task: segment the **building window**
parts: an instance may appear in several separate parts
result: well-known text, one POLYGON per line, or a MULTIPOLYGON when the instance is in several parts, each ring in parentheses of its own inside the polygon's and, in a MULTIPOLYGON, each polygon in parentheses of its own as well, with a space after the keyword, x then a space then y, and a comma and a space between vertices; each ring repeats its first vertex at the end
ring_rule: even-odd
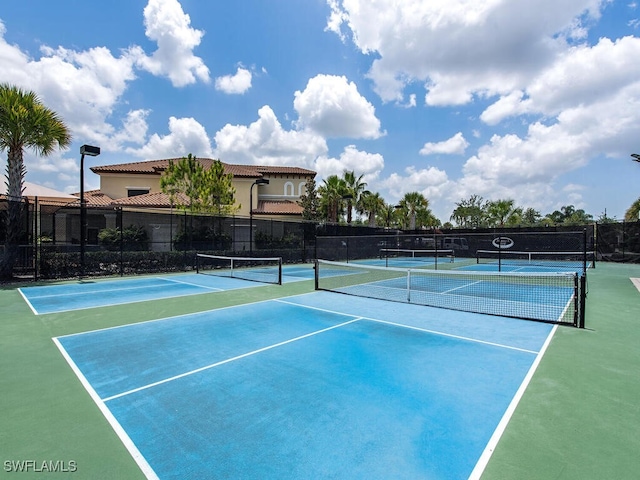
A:
POLYGON ((300 182, 298 188, 298 195, 299 197, 306 193, 305 189, 306 185, 306 182, 300 182))
POLYGON ((127 190, 128 194, 127 196, 130 197, 132 197, 147 194, 149 193, 149 189, 136 189, 132 188, 127 190))
POLYGON ((284 195, 287 196, 294 196, 294 186, 292 182, 289 181, 285 183, 284 188, 284 195))

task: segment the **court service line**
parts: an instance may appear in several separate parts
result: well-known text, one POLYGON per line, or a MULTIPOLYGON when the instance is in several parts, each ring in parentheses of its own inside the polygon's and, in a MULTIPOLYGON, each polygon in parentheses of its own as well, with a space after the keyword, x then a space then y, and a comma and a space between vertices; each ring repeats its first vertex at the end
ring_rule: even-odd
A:
MULTIPOLYGON (((466 341, 512 350, 533 354, 538 354, 537 351, 530 350, 498 343, 486 341, 469 337, 462 336, 434 330, 383 320, 370 317, 363 316, 358 318, 360 319, 410 329, 432 334, 448 337, 460 340, 466 341)), ((288 304, 339 315, 352 316, 352 315, 345 313, 319 307, 309 306, 277 299, 275 301, 288 304)))
POLYGON ((363 317, 357 317, 346 322, 300 336, 281 342, 246 353, 186 372, 124 392, 102 399, 103 402, 106 402, 166 383, 188 376, 219 366, 257 354, 266 351, 294 342, 332 330, 362 320, 363 317))

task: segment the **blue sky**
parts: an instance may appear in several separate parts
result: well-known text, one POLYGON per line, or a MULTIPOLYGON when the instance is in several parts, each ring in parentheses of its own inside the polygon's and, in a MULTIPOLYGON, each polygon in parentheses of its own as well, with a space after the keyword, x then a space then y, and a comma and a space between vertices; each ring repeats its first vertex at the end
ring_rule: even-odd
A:
POLYGON ((27 180, 67 192, 79 191, 79 147, 85 143, 101 146, 101 156, 90 159, 85 170, 87 189, 99 187, 99 179, 87 167, 192 154, 235 163, 302 166, 317 171, 319 184, 329 175, 352 169, 391 204, 410 191, 421 191, 429 200, 431 209, 443 222, 448 220, 456 203, 475 194, 487 200, 513 199, 517 205, 547 213, 569 204, 584 209, 596 218, 603 214, 620 219, 640 193, 640 165, 631 161, 630 153, 640 153, 640 7, 637 0, 484 0, 240 0, 233 2, 185 0, 112 0, 105 2, 29 0, 0 4, 0 80, 37 92, 45 104, 60 113, 75 137, 71 148, 44 159, 26 154, 27 180))

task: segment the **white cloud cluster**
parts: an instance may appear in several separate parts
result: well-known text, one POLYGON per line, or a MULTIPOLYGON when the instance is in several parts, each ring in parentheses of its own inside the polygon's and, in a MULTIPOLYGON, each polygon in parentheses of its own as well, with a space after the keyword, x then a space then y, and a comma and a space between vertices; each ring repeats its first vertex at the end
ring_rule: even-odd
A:
POLYGON ((469 145, 460 131, 452 137, 442 142, 427 142, 419 152, 421 155, 442 154, 463 154, 469 145))
POLYGON ((402 2, 391 0, 327 0, 332 13, 326 29, 345 35, 344 30, 348 30, 356 47, 366 54, 375 52, 379 57, 374 61, 369 74, 375 84, 376 91, 384 101, 402 101, 404 87, 412 81, 424 81, 427 89, 426 102, 432 105, 469 103, 474 93, 480 92, 494 94, 505 93, 524 85, 532 72, 536 72, 566 46, 566 41, 582 33, 580 17, 596 17, 603 2, 599 0, 541 0, 534 3, 524 0, 505 2, 498 0, 452 0, 445 2, 427 2, 420 0, 406 0, 402 2))
POLYGON ((358 150, 354 145, 347 145, 338 158, 332 158, 325 156, 318 157, 315 162, 315 170, 318 174, 319 178, 325 178, 331 175, 342 175, 344 171, 354 171, 357 176, 363 175, 363 181, 370 183, 376 181, 384 167, 384 159, 382 155, 377 153, 370 153, 358 150))
POLYGON ((177 118, 172 116, 169 120, 169 134, 163 136, 154 133, 143 147, 137 149, 133 148, 128 148, 126 152, 145 159, 154 158, 170 158, 178 156, 185 156, 190 153, 198 157, 211 157, 213 154, 209 138, 204 127, 199 122, 192 118, 177 118))
POLYGON ((380 130, 380 121, 375 114, 375 109, 371 103, 359 93, 356 84, 348 81, 346 77, 320 74, 310 79, 304 91, 295 91, 294 107, 299 116, 298 126, 304 128, 312 130, 326 137, 337 138, 378 138, 384 134, 380 130))
MULTIPOLYGON (((411 84, 424 84, 426 106, 457 106, 489 101, 479 118, 486 126, 496 126, 510 119, 518 119, 484 145, 474 146, 476 152, 466 161, 460 178, 447 180, 448 191, 426 187, 435 197, 452 204, 475 193, 489 199, 512 198, 521 203, 544 209, 569 195, 561 184, 563 175, 583 167, 593 158, 626 155, 635 148, 634 129, 640 122, 640 63, 629 60, 640 56, 640 38, 628 36, 617 39, 602 38, 593 45, 589 44, 588 33, 608 4, 607 0, 488 1, 454 0, 443 2, 376 0, 327 0, 331 13, 326 29, 352 41, 363 54, 376 53, 368 73, 381 100, 402 106, 405 102, 405 89, 411 84), (524 126, 523 133, 507 132, 519 126, 524 126)), ((406 186, 430 185, 421 168, 411 167, 404 175, 392 174, 385 184, 391 194, 406 191, 406 186)), ((455 153, 462 154, 469 145, 460 132, 444 142, 426 142, 419 153, 423 155, 455 153)), ((580 187, 574 184, 569 197, 578 204, 583 201, 580 187)), ((478 140, 481 134, 476 130, 469 133, 478 140)))
POLYGON ((215 156, 220 158, 229 163, 305 166, 311 168, 316 157, 326 153, 328 149, 324 138, 313 132, 304 130, 284 130, 270 106, 264 106, 258 110, 258 119, 248 126, 242 125, 226 125, 216 133, 214 138, 216 145, 215 156))
POLYGON ((242 67, 238 67, 236 73, 233 75, 228 75, 216 78, 215 83, 215 89, 228 94, 244 94, 247 90, 251 88, 252 76, 252 72, 242 67))
POLYGON ((144 21, 147 37, 157 43, 158 48, 151 56, 141 55, 137 62, 139 66, 155 75, 166 75, 171 81, 174 86, 180 87, 194 83, 198 80, 209 83, 209 70, 201 58, 193 55, 193 49, 199 45, 204 33, 190 26, 191 21, 189 15, 185 14, 180 3, 176 0, 150 0, 144 10, 144 21))

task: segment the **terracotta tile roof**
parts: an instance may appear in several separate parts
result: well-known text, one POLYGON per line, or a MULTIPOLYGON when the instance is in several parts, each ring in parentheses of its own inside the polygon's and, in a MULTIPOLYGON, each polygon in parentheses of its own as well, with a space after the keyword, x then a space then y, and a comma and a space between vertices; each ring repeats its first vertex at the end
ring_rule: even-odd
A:
MULTIPOLYGON (((171 203, 168 195, 161 192, 157 192, 155 193, 151 193, 129 197, 124 197, 113 201, 113 205, 124 206, 158 208, 167 208, 171 206, 171 203)), ((182 194, 178 194, 174 207, 178 203, 188 205, 188 197, 182 194)))
POLYGON ((281 201, 259 201, 257 208, 253 210, 253 214, 287 215, 301 215, 303 211, 303 208, 295 202, 287 200, 283 200, 281 201))
MULTIPOLYGON (((106 173, 147 174, 155 174, 160 175, 168 166, 170 160, 179 161, 181 158, 173 158, 120 164, 91 167, 91 171, 97 174, 106 173)), ((298 167, 274 166, 246 165, 230 164, 222 162, 225 168, 225 173, 230 173, 237 177, 259 178, 266 174, 283 174, 306 175, 316 175, 314 171, 298 167)), ((208 158, 197 158, 206 170, 216 160, 208 158)))
MULTIPOLYGON (((100 191, 101 190, 92 190, 90 191, 85 191, 84 193, 85 201, 87 205, 100 206, 109 206, 113 203, 113 199, 100 191)), ((79 193, 74 193, 73 195, 78 197, 78 203, 79 201, 79 193)))

